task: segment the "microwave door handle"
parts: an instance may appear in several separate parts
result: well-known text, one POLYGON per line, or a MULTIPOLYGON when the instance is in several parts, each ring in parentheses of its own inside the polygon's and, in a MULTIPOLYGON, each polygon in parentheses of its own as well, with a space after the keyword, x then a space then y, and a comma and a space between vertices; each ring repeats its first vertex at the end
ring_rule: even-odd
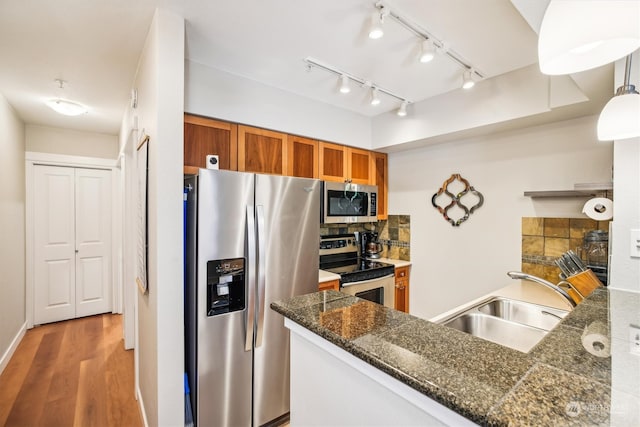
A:
POLYGON ((255 294, 256 292, 254 266, 256 251, 256 233, 254 211, 253 206, 247 206, 246 210, 247 238, 247 261, 248 265, 246 269, 247 273, 247 281, 246 285, 247 293, 247 299, 248 303, 246 321, 245 346, 245 351, 251 351, 253 347, 253 341, 255 325, 255 294))
POLYGON ((266 267, 265 269, 266 260, 265 256, 266 252, 266 239, 264 219, 264 209, 262 205, 256 205, 257 237, 257 262, 258 266, 257 271, 257 305, 258 315, 256 333, 255 348, 261 347, 264 324, 265 297, 266 273, 266 267))

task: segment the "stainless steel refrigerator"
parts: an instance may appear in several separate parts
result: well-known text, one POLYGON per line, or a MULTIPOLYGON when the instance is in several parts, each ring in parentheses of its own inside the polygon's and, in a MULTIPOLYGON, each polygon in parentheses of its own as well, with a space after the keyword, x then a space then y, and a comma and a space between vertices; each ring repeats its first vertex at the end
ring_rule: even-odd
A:
POLYGON ((318 290, 320 184, 318 180, 217 170, 200 169, 198 175, 184 178, 187 189, 185 241, 185 324, 187 372, 191 388, 191 401, 197 426, 259 426, 287 417, 289 410, 289 332, 283 325, 283 317, 269 308, 270 302, 318 290))

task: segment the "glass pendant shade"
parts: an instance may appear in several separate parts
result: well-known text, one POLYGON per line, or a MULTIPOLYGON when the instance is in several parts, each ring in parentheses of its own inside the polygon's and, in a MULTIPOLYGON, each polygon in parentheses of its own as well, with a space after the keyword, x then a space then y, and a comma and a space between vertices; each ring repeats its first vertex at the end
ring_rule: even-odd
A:
POLYGON ((612 0, 551 0, 543 18, 539 34, 538 47, 539 64, 542 73, 549 75, 563 75, 588 70, 612 62, 640 48, 640 1, 612 0))
POLYGON ((88 111, 87 107, 83 105, 76 102, 58 98, 56 99, 51 99, 46 101, 45 104, 58 113, 69 116, 75 116, 86 113, 88 111))
POLYGON ((597 128, 598 139, 602 141, 607 141, 631 138, 640 136, 640 94, 636 93, 630 93, 614 96, 605 106, 598 119, 597 128))

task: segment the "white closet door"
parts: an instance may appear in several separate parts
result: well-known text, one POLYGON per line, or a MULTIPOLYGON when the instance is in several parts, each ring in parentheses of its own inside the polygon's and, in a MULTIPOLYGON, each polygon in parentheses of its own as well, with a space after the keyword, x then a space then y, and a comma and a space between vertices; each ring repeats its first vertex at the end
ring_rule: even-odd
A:
POLYGON ((111 216, 112 212, 111 171, 101 170, 35 165, 34 170, 34 291, 34 324, 42 324, 111 311, 112 280, 111 239, 111 216))
POLYGON ((111 217, 112 207, 111 172, 106 170, 84 169, 76 169, 75 191, 76 245, 77 250, 76 259, 76 317, 81 317, 111 311, 111 284, 112 280, 111 255, 111 217))
POLYGON ((35 283, 34 296, 34 324, 40 324, 74 318, 76 313, 75 260, 75 212, 74 203, 75 173, 73 168, 46 166, 36 166, 34 171, 35 175, 34 202, 34 279, 35 283))

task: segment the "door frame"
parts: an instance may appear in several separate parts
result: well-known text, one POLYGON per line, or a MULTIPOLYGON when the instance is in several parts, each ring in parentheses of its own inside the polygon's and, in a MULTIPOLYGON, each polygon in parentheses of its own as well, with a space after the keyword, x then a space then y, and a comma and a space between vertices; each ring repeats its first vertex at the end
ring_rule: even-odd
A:
POLYGON ((120 172, 117 159, 95 158, 37 152, 25 152, 25 188, 26 192, 25 209, 25 230, 26 264, 25 279, 26 313, 27 329, 34 328, 34 248, 35 250, 33 224, 35 219, 34 212, 34 187, 35 183, 34 170, 35 166, 40 165, 83 168, 92 169, 101 169, 111 171, 112 204, 112 244, 111 248, 112 270, 112 313, 122 313, 122 288, 121 277, 119 273, 122 263, 120 246, 122 241, 121 231, 120 196, 120 172))

